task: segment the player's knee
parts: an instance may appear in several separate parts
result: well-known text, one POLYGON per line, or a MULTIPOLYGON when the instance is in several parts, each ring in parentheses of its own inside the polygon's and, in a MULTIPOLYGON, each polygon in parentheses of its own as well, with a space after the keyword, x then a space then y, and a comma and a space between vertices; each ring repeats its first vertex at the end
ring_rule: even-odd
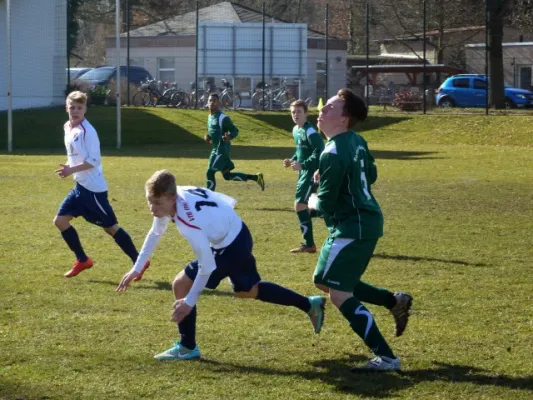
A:
POLYGON ((302 203, 297 201, 295 201, 294 205, 296 213, 307 209, 308 207, 306 203, 302 203))
POLYGON ((62 232, 69 228, 69 221, 67 218, 60 216, 55 216, 54 220, 53 221, 54 225, 62 232))
POLYGON ((224 179, 224 180, 228 181, 226 180, 231 180, 231 174, 228 172, 224 172, 222 175, 224 179))
POLYGON ((258 294, 258 287, 256 283, 249 291, 243 291, 235 292, 236 297, 244 299, 256 299, 258 294))
POLYGON ((103 228, 105 232, 111 236, 114 236, 119 229, 119 226, 117 225, 116 225, 109 227, 105 227, 103 228))
POLYGON ((186 275, 184 271, 181 271, 175 278, 172 284, 173 291, 175 295, 176 299, 184 298, 188 293, 191 287, 192 287, 193 281, 186 275))
POLYGON ((342 305, 345 301, 351 297, 353 297, 352 293, 338 291, 336 290, 330 290, 329 292, 329 296, 332 303, 333 304, 339 309, 340 309, 342 305))

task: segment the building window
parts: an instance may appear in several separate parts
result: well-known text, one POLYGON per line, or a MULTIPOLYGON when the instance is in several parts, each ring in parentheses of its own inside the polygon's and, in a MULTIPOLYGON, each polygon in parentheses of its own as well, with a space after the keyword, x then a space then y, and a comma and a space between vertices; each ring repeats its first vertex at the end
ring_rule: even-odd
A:
POLYGON ((164 82, 175 82, 175 58, 158 58, 158 79, 164 82))

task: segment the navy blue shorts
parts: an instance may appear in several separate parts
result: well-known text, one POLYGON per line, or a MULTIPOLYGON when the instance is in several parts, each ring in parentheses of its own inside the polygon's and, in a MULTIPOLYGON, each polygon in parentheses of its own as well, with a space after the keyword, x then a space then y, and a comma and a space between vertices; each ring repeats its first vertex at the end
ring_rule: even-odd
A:
POLYGON ((108 192, 96 193, 88 190, 78 183, 65 198, 59 208, 57 216, 71 216, 76 217, 83 216, 89 222, 98 226, 105 228, 111 227, 118 223, 113 210, 108 200, 108 192))
MULTIPOLYGON (((233 288, 234 292, 247 292, 251 290, 253 286, 260 282, 261 278, 256 267, 256 260, 252 253, 253 243, 252 237, 248 228, 243 221, 243 226, 240 232, 233 242, 227 247, 220 249, 212 249, 215 258, 216 268, 212 273, 207 283, 206 287, 210 289, 215 289, 223 279, 229 277, 233 288)), ((185 273, 193 282, 198 272, 198 259, 188 265, 185 270, 185 273)))

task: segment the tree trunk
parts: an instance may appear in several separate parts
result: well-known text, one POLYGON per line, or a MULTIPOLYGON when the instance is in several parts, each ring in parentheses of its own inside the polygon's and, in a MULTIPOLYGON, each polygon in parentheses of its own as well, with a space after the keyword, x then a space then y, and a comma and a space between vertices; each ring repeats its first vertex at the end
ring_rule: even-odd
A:
POLYGON ((504 11, 505 7, 503 0, 487 0, 488 12, 488 35, 489 41, 488 45, 489 51, 489 105, 497 109, 505 109, 504 79, 503 54, 502 44, 503 40, 504 11))

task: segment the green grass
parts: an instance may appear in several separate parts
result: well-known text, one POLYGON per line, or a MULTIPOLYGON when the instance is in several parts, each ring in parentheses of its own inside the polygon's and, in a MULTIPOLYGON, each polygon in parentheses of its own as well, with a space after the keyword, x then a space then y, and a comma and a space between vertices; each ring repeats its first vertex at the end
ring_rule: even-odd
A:
MULTIPOLYGON (((57 110, 15 112, 15 155, 0 154, 0 270, 3 274, 0 295, 0 398, 5 399, 351 399, 358 398, 435 399, 529 399, 533 397, 533 333, 531 225, 533 218, 533 130, 530 117, 377 114, 362 131, 377 159, 379 178, 373 190, 385 214, 385 234, 364 277, 368 282, 394 290, 404 290, 414 294, 414 313, 405 335, 395 339, 392 317, 386 310, 370 306, 380 328, 403 363, 403 373, 352 375, 348 368, 367 359, 370 353, 329 303, 324 331, 315 337, 306 316, 297 310, 234 298, 226 281, 215 291, 206 291, 199 302, 198 337, 204 360, 196 362, 156 362, 152 355, 169 347, 176 336, 176 326, 168 321, 172 305, 171 280, 192 257, 191 249, 173 228, 166 233, 143 280, 121 295, 112 290, 131 265, 105 232, 80 220, 74 223, 88 253, 96 262, 94 268, 69 281, 62 277, 73 259, 51 220, 73 182, 58 180, 52 171, 64 159, 61 128, 65 112, 57 110)), ((238 199, 238 211, 254 234, 256 256, 262 276, 308 295, 317 293, 311 282, 317 255, 291 255, 287 251, 300 241, 296 217, 292 210, 295 174, 282 168, 281 160, 293 153, 293 142, 286 129, 292 125, 288 115, 240 113, 230 114, 242 131, 232 151, 239 171, 264 172, 268 188, 263 194, 255 184, 219 181, 217 189, 238 199)), ((120 222, 139 247, 152 222, 143 197, 143 183, 156 169, 167 168, 177 173, 178 184, 203 185, 208 147, 199 141, 205 130, 206 112, 157 109, 123 110, 123 151, 114 150, 114 110, 92 107, 88 115, 102 137, 105 174, 110 186, 110 199, 120 222)), ((314 224, 318 244, 327 236, 321 220, 314 224)), ((0 114, 0 127, 5 127, 5 114, 0 114)), ((0 143, 7 143, 2 129, 0 143)))

